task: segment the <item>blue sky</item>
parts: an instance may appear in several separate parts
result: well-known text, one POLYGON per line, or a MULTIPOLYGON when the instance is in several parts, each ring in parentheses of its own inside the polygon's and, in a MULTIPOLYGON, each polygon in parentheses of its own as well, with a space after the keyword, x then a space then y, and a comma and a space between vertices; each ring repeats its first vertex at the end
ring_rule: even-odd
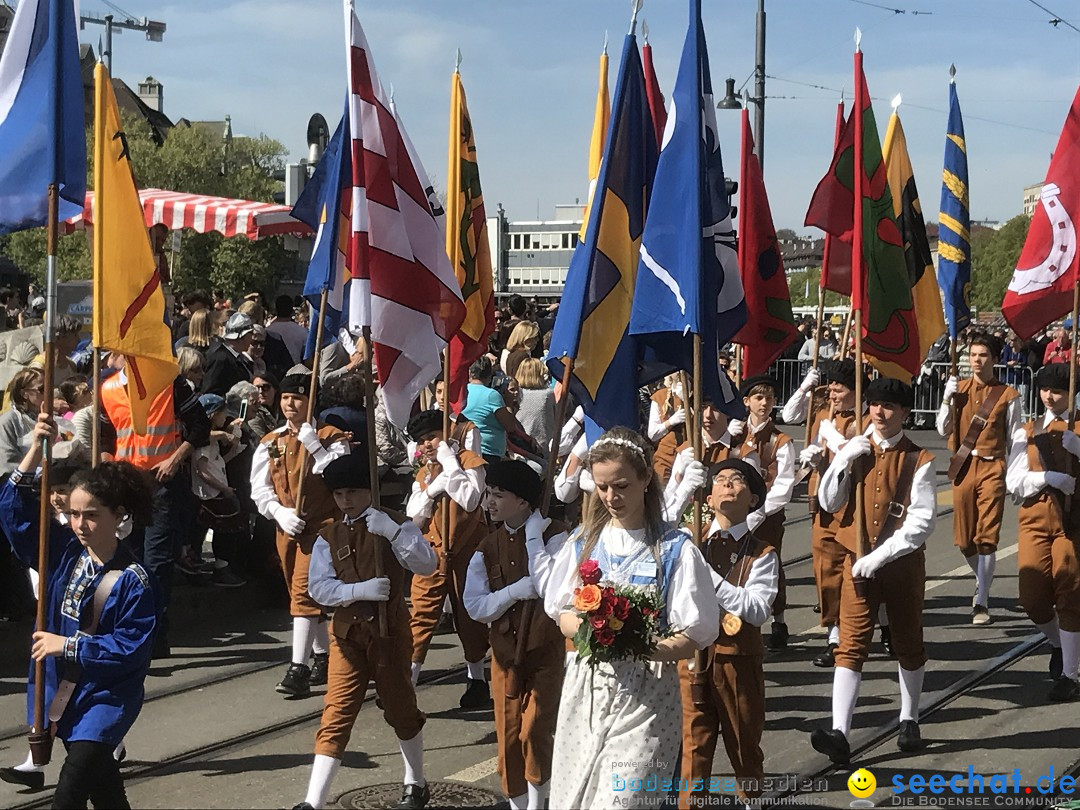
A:
MULTIPOLYGON (((851 95, 853 32, 861 26, 867 78, 882 136, 889 116, 889 99, 902 92, 901 114, 927 221, 936 221, 947 109, 948 67, 954 61, 968 144, 972 218, 1005 220, 1020 212, 1023 186, 1041 181, 1080 77, 1080 33, 1024 0, 767 0, 767 79, 765 177, 777 226, 809 232, 802 224, 808 201, 830 158, 838 89, 851 95)), ((462 75, 475 129, 482 180, 489 212, 501 201, 511 219, 553 218, 553 205, 584 197, 599 52, 608 31, 613 92, 630 0, 357 0, 357 13, 367 33, 384 86, 393 83, 398 108, 430 175, 441 187, 445 176, 449 85, 456 47, 463 51, 462 75)), ((123 0, 129 13, 167 22, 164 43, 150 43, 133 31, 114 38, 114 73, 132 85, 149 74, 163 83, 165 111, 171 118, 218 119, 231 114, 235 133, 275 137, 297 158, 306 153, 305 128, 310 114, 320 111, 335 128, 345 91, 342 5, 338 0, 182 0, 123 0)), ((718 99, 728 75, 740 85, 753 73, 756 0, 703 0, 703 16, 718 99)), ((646 0, 640 19, 648 23, 659 80, 667 97, 674 81, 688 18, 686 0, 646 0)), ((739 113, 717 111, 727 174, 737 175, 739 113)), ((1040 0, 1042 4, 1080 28, 1080 0, 1040 0)), ((102 28, 90 25, 80 36, 96 47, 102 28)), ((82 0, 83 11, 108 12, 100 0, 82 0)))

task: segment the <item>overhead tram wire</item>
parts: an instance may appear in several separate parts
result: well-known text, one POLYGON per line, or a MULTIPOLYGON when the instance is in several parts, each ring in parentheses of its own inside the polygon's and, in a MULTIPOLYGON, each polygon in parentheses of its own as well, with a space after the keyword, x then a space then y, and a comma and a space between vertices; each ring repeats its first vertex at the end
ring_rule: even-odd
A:
POLYGON ((1080 28, 1044 6, 1034 0, 1027 0, 1033 5, 1050 15, 1053 18, 1047 22, 1057 29, 1061 23, 1077 32, 1080 33, 1080 28))
POLYGON ((865 0, 848 0, 850 2, 891 12, 895 15, 911 14, 913 16, 920 15, 925 16, 932 15, 936 12, 930 11, 914 10, 902 9, 876 3, 865 0))

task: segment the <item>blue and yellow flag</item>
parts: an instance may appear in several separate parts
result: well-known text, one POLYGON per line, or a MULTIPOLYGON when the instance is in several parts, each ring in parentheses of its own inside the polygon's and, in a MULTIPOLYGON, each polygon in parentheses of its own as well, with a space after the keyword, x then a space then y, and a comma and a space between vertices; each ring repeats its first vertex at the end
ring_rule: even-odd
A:
POLYGON ((657 161, 658 147, 647 99, 644 75, 635 36, 629 33, 625 41, 612 109, 612 117, 584 240, 580 243, 571 261, 550 348, 548 365, 554 375, 562 377, 562 357, 575 359, 571 390, 590 420, 603 430, 618 425, 639 428, 637 388, 641 349, 627 333, 637 277, 639 252, 657 161))
POLYGON ((939 256, 938 281, 943 293, 945 317, 951 338, 955 339, 970 324, 970 285, 971 275, 967 153, 961 112, 954 81, 949 84, 949 113, 945 149, 939 220, 938 247, 939 256))

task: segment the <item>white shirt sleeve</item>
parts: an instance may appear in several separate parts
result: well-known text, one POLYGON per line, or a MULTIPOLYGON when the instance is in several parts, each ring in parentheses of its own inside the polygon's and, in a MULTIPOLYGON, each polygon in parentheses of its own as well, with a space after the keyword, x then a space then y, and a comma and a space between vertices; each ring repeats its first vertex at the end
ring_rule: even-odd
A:
POLYGON ((567 531, 553 536, 545 543, 542 537, 526 538, 526 549, 528 554, 530 575, 537 593, 543 598, 550 583, 554 561, 560 552, 569 536, 567 531))
POLYGON ((312 550, 308 578, 308 591, 312 599, 321 605, 328 607, 340 607, 357 601, 357 590, 360 583, 350 584, 345 583, 336 578, 328 542, 320 536, 316 540, 312 550))
POLYGON ((949 401, 943 401, 938 410, 935 424, 937 432, 940 436, 948 438, 952 430, 952 415, 951 400, 949 401))
POLYGON ((669 430, 669 429, 660 415, 660 410, 658 404, 654 401, 650 401, 650 408, 649 422, 647 430, 648 438, 654 443, 659 441, 669 430))
POLYGON ((472 512, 480 506, 481 499, 486 487, 486 477, 483 465, 467 470, 460 467, 454 470, 444 470, 443 474, 446 475, 446 494, 463 509, 468 512, 472 512))
POLYGON ((542 593, 545 612, 557 623, 561 614, 567 611, 573 612, 572 604, 574 588, 580 585, 578 575, 577 544, 573 542, 564 542, 559 550, 552 553, 547 583, 542 593))
POLYGON ((479 456, 482 448, 480 435, 478 429, 472 428, 466 432, 464 439, 464 448, 479 456))
POLYGON ((1006 479, 1006 488, 1017 500, 1023 500, 1037 494, 1046 487, 1045 472, 1031 471, 1027 455, 1027 433, 1022 427, 1012 432, 1008 460, 1006 479))
POLYGON ((318 458, 312 453, 313 464, 312 462, 311 473, 321 475, 329 463, 337 458, 350 454, 350 446, 348 442, 343 440, 339 440, 326 447, 323 452, 318 454, 318 458))
POLYGON ((558 455, 563 456, 569 454, 583 432, 584 418, 584 413, 583 408, 579 405, 575 410, 572 416, 563 426, 560 436, 558 455))
POLYGON ((250 478, 251 488, 251 496, 257 508, 258 512, 268 519, 273 520, 273 511, 280 504, 271 479, 270 470, 270 459, 267 444, 259 442, 254 451, 250 478))
POLYGON ((1014 435, 1017 430, 1022 430, 1023 426, 1022 411, 1022 398, 1018 396, 1009 402, 1006 412, 1006 435, 1010 437, 1014 435))
POLYGON ((693 640, 700 650, 710 644, 718 637, 720 616, 719 605, 710 573, 711 569, 694 543, 688 539, 683 544, 672 572, 672 578, 667 588, 667 624, 672 630, 683 633, 693 640))
POLYGON ((823 473, 820 480, 817 495, 820 509, 826 512, 835 513, 841 510, 848 501, 851 477, 847 465, 841 461, 839 457, 835 457, 833 461, 823 473))
POLYGON ((789 441, 778 447, 776 452, 777 466, 777 474, 768 490, 763 508, 765 516, 770 515, 783 509, 791 500, 795 479, 795 445, 793 441, 789 441))
POLYGON ((422 490, 419 482, 414 480, 406 506, 405 513, 411 519, 426 519, 432 517, 434 509, 434 500, 427 495, 426 491, 422 490))
POLYGON ((570 455, 556 479, 554 485, 554 491, 557 498, 564 503, 572 503, 580 493, 580 475, 585 466, 582 462, 588 451, 588 445, 583 433, 571 449, 570 455), (573 474, 567 475, 567 470, 570 465, 570 459, 576 457, 579 462, 573 474))
POLYGON ((432 546, 413 522, 407 521, 400 525, 400 530, 391 544, 392 551, 402 566, 417 574, 425 576, 432 574, 438 568, 438 558, 432 546))
POLYGON ((784 405, 781 412, 782 419, 787 424, 798 424, 808 418, 809 404, 813 397, 813 389, 809 392, 805 392, 800 388, 796 388, 784 405))
POLYGON ((503 615, 517 601, 509 595, 507 587, 492 593, 489 583, 483 552, 477 551, 470 558, 463 595, 463 602, 468 613, 475 621, 488 625, 503 615))
POLYGON ((772 605, 778 591, 778 574, 779 570, 777 554, 773 551, 753 561, 744 584, 740 587, 730 582, 726 582, 714 569, 710 570, 720 608, 723 612, 730 612, 752 625, 760 627, 767 621, 772 612, 772 605))

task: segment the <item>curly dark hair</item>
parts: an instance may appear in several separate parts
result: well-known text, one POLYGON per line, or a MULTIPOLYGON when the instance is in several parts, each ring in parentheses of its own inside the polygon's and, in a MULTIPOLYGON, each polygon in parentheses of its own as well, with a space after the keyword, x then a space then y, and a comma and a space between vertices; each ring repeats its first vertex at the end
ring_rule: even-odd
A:
POLYGON ((365 379, 363 373, 358 370, 329 379, 323 386, 319 394, 319 404, 324 409, 341 406, 346 406, 360 409, 364 408, 365 390, 365 379))
POLYGON ((96 468, 79 470, 71 479, 71 489, 83 489, 113 512, 130 514, 135 526, 148 526, 152 518, 154 489, 148 474, 127 462, 102 462, 96 468))

